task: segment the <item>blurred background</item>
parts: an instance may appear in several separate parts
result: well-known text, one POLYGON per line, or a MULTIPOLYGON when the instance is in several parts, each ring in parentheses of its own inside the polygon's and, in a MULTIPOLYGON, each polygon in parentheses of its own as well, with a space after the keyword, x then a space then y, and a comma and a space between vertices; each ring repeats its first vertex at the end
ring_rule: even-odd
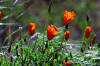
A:
POLYGON ((23 37, 28 34, 28 25, 31 21, 32 22, 36 23, 36 32, 38 32, 42 33, 44 29, 44 27, 47 21, 48 21, 48 24, 52 24, 57 26, 59 29, 59 27, 63 27, 65 25, 63 21, 63 15, 65 10, 72 11, 74 11, 76 14, 76 16, 74 20, 69 24, 69 28, 71 32, 71 39, 74 40, 82 40, 83 30, 84 29, 87 21, 86 20, 87 15, 89 18, 90 23, 91 21, 92 27, 92 31, 94 31, 94 32, 97 36, 97 42, 100 42, 100 21, 99 23, 100 19, 100 0, 0 0, 0 10, 2 13, 2 20, 0 26, 0 44, 7 44, 5 43, 7 39, 7 38, 12 39, 14 40, 12 41, 17 41, 19 38, 19 31, 18 33, 19 26, 22 26, 23 28, 23 37), (10 35, 13 34, 12 36, 10 35))

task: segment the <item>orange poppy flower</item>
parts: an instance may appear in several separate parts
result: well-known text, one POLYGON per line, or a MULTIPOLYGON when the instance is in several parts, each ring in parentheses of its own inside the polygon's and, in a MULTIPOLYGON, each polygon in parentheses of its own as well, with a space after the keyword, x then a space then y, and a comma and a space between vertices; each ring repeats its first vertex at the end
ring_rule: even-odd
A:
POLYGON ((72 64, 71 60, 70 62, 66 64, 66 66, 70 66, 72 64))
POLYGON ((65 40, 68 40, 69 38, 70 31, 66 31, 64 34, 65 38, 65 40))
POLYGON ((76 14, 72 11, 72 12, 65 11, 64 14, 63 19, 65 24, 71 23, 69 22, 71 21, 75 18, 76 14))
POLYGON ((35 32, 36 24, 34 23, 30 23, 29 26, 29 35, 33 35, 35 32))
POLYGON ((1 10, 0 12, 0 22, 1 20, 1 10))
POLYGON ((59 32, 58 29, 55 27, 57 26, 49 25, 48 24, 47 31, 47 38, 48 40, 52 40, 54 36, 55 37, 58 33, 59 32))
POLYGON ((91 30, 91 26, 88 26, 86 27, 85 38, 89 38, 91 30))

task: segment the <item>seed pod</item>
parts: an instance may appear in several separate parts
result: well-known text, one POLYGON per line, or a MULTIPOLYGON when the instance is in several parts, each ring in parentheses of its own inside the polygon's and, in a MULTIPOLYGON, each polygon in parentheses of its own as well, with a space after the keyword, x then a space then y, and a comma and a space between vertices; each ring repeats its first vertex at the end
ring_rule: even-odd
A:
POLYGON ((18 48, 18 44, 16 47, 16 51, 18 48))
POLYGON ((82 47, 81 50, 82 54, 84 50, 83 49, 82 47))
POLYGON ((1 21, 1 10, 0 12, 0 23, 1 21))
POLYGON ((26 38, 24 38, 24 42, 26 42, 26 38))
POLYGON ((66 63, 68 60, 67 56, 65 59, 66 63))
POLYGON ((11 51, 11 44, 8 49, 8 53, 12 52, 11 51))
POLYGON ((42 50, 43 55, 45 52, 45 50, 42 50))
POLYGON ((98 43, 98 48, 100 48, 100 43, 98 43))
POLYGON ((91 42, 90 45, 91 47, 91 42))
POLYGON ((11 55, 10 59, 11 57, 11 62, 13 62, 13 57, 11 55))
POLYGON ((37 63, 35 63, 35 66, 37 66, 37 63))
POLYGON ((70 24, 66 24, 65 27, 65 29, 68 29, 68 25, 70 24))
POLYGON ((48 13, 51 14, 51 11, 52 1, 51 1, 48 8, 48 13))
POLYGON ((89 45, 88 48, 89 49, 90 49, 89 45))
POLYGON ((70 56, 72 59, 72 53, 70 51, 70 56))
POLYGON ((87 14, 86 19, 88 23, 89 20, 89 16, 87 14))
POLYGON ((45 48, 48 49, 48 41, 46 41, 46 43, 45 48))
POLYGON ((55 57, 56 60, 58 56, 56 52, 55 57))

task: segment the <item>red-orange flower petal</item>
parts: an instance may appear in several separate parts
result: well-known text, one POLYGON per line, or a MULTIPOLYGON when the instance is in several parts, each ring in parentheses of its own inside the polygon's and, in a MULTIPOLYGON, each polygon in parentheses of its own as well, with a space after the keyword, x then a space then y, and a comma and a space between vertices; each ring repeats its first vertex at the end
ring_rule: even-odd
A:
POLYGON ((71 12, 65 11, 64 14, 63 19, 65 24, 67 24, 71 22, 75 17, 76 15, 73 11, 71 12))
POLYGON ((72 19, 74 19, 76 15, 75 12, 72 11, 72 19))
POLYGON ((1 10, 0 12, 0 23, 1 21, 1 10))
POLYGON ((52 40, 54 36, 55 37, 58 33, 59 32, 58 29, 55 27, 57 26, 49 25, 48 24, 47 31, 47 38, 48 40, 52 40))
POLYGON ((34 23, 30 23, 29 26, 29 35, 33 35, 35 32, 36 24, 34 23))
POLYGON ((66 63, 66 66, 71 66, 72 62, 71 61, 68 63, 66 63))
POLYGON ((90 36, 91 30, 91 26, 88 26, 86 27, 85 38, 89 38, 90 36))
POLYGON ((64 34, 65 38, 65 40, 68 40, 69 39, 70 31, 66 31, 64 34))

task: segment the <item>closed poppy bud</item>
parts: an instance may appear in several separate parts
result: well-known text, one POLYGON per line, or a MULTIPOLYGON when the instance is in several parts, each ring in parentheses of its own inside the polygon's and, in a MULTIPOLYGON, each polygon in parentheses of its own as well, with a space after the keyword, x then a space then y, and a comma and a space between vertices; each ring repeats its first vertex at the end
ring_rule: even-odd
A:
POLYGON ((55 27, 57 26, 49 25, 48 24, 47 31, 47 38, 48 40, 52 40, 58 33, 59 32, 57 28, 55 27))
POLYGON ((72 62, 70 60, 70 62, 65 65, 67 66, 71 66, 72 62))
POLYGON ((29 26, 29 35, 31 35, 32 36, 35 32, 36 24, 34 23, 30 23, 29 26))
POLYGON ((95 44, 95 40, 93 38, 91 41, 92 46, 93 45, 95 44))
POLYGON ((98 43, 98 48, 100 48, 100 43, 98 43))
POLYGON ((91 26, 88 26, 86 27, 85 38, 89 38, 91 30, 91 26))
POLYGON ((1 10, 0 12, 0 23, 1 21, 1 10))
POLYGON ((65 66, 66 61, 64 59, 63 62, 62 62, 64 66, 65 66))
POLYGON ((64 34, 65 38, 65 40, 68 40, 69 38, 70 31, 66 31, 64 34))
POLYGON ((71 12, 65 11, 64 14, 63 19, 65 24, 67 24, 71 22, 75 17, 76 15, 73 11, 71 12))
POLYGON ((95 44, 96 34, 91 41, 91 44, 94 45, 95 44))

